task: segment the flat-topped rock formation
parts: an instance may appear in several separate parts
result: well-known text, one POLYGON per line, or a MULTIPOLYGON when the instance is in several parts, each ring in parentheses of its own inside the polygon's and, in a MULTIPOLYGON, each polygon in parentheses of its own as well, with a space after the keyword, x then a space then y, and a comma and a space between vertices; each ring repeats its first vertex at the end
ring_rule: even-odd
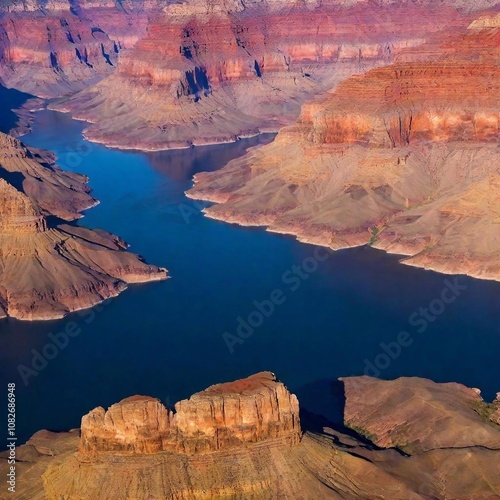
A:
POLYGON ((439 384, 424 379, 403 378, 393 381, 385 381, 367 377, 340 379, 344 381, 346 402, 344 416, 346 425, 362 433, 378 446, 385 448, 397 448, 412 454, 417 454, 437 449, 454 448, 465 448, 478 446, 490 449, 500 450, 500 437, 497 426, 484 424, 490 422, 498 424, 495 412, 500 401, 498 399, 491 404, 485 403, 477 389, 471 389, 457 383, 439 384), (371 394, 368 399, 365 394, 371 394))
POLYGON ((174 411, 168 410, 157 400, 147 397, 136 396, 124 400, 108 409, 96 408, 82 419, 80 452, 84 453, 95 452, 112 452, 155 453, 161 451, 172 451, 190 454, 207 452, 237 447, 245 443, 251 443, 273 438, 281 439, 291 444, 297 444, 300 438, 299 410, 297 398, 289 393, 272 373, 262 373, 240 381, 211 387, 175 405, 174 411))
POLYGON ((406 51, 399 62, 348 79, 331 92, 304 105, 298 123, 282 130, 273 143, 232 162, 219 172, 198 174, 189 196, 222 204, 205 209, 209 217, 245 225, 266 225, 272 231, 296 235, 299 240, 337 249, 369 244, 392 253, 408 256, 404 263, 451 274, 468 274, 477 278, 500 279, 499 257, 500 225, 498 125, 500 121, 498 59, 500 43, 500 31, 496 28, 466 28, 475 23, 467 23, 460 32, 434 40, 434 49, 428 44, 406 51))
POLYGON ((4 134, 0 135, 0 315, 27 320, 60 318, 72 311, 90 307, 123 291, 128 283, 166 279, 166 270, 145 264, 140 257, 124 251, 128 246, 116 236, 100 230, 93 230, 66 224, 52 225, 47 222, 47 215, 70 221, 80 217, 79 212, 94 205, 97 201, 89 195, 85 177, 76 174, 63 172, 54 164, 50 154, 25 147, 20 141, 4 134))
MULTIPOLYGON (((39 500, 64 498, 71 500, 121 498, 145 499, 270 498, 331 499, 473 499, 497 498, 500 494, 500 427, 495 421, 493 411, 498 403, 486 404, 475 390, 456 384, 437 384, 428 380, 409 378, 387 381, 363 377, 341 379, 345 389, 345 426, 331 428, 325 420, 313 417, 324 426, 314 425, 314 430, 300 427, 298 399, 271 373, 264 372, 239 381, 213 386, 168 409, 159 400, 144 396, 134 396, 112 406, 106 411, 99 407, 83 417, 81 431, 65 433, 39 432, 17 450, 17 489, 9 498, 39 500)), ((0 474, 7 469, 6 454, 0 454, 0 474)))

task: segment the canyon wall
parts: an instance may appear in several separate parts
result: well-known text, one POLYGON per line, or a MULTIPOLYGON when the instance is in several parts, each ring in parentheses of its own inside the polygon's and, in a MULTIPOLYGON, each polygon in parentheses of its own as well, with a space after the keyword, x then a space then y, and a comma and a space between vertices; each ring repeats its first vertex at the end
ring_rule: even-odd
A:
MULTIPOLYGON (((296 124, 281 131, 274 143, 234 161, 218 172, 198 174, 189 196, 222 204, 206 209, 207 216, 244 225, 266 225, 272 231, 296 235, 300 240, 337 249, 366 244, 408 257, 404 263, 452 274, 464 273, 481 278, 500 280, 499 244, 500 240, 499 160, 498 137, 500 115, 498 58, 500 43, 500 29, 484 21, 489 16, 483 15, 479 27, 475 21, 464 24, 461 30, 437 34, 422 46, 402 51, 396 63, 345 80, 336 89, 305 104, 296 124)), ((495 19, 495 10, 488 18, 495 19)))
MULTIPOLYGON (((229 141, 264 131, 275 131, 297 119, 301 104, 310 98, 333 88, 352 74, 361 74, 374 67, 390 64, 399 52, 423 43, 435 34, 473 21, 473 16, 461 1, 449 1, 438 4, 424 0, 419 2, 289 2, 268 0, 263 2, 195 1, 179 3, 147 2, 140 8, 117 8, 107 3, 98 7, 89 2, 80 2, 81 9, 69 21, 87 26, 88 38, 82 38, 82 49, 98 64, 90 69, 73 55, 74 46, 63 39, 68 34, 61 32, 60 43, 52 46, 51 51, 68 60, 64 81, 71 83, 65 90, 59 82, 48 92, 54 96, 71 92, 70 96, 52 104, 55 109, 70 111, 77 117, 91 122, 84 135, 91 140, 122 148, 157 150, 229 141), (99 37, 108 37, 110 46, 103 41, 107 54, 113 54, 111 67, 91 38, 96 35, 94 27, 100 28, 99 37), (72 71, 89 72, 88 78, 73 78, 72 71), (126 43, 124 36, 136 37, 126 43), (100 81, 92 86, 91 77, 100 81), (83 90, 74 94, 80 84, 83 90)), ((40 79, 47 81, 62 79, 49 68, 50 75, 41 70, 40 79)), ((9 34, 13 53, 31 42, 17 41, 9 34)), ((41 68, 34 55, 26 55, 29 65, 36 73, 41 68)), ((43 13, 55 22, 64 11, 43 13)), ((20 87, 27 85, 13 76, 7 83, 20 87)), ((46 62, 51 58, 46 45, 39 52, 46 62)), ((19 65, 13 64, 12 74, 24 74, 19 65)), ((15 26, 17 13, 9 13, 15 26)), ((40 89, 30 88, 31 92, 41 95, 40 89)), ((475 10, 491 2, 474 5, 475 10)), ((38 33, 36 40, 45 39, 38 33)))
POLYGON ((146 32, 149 11, 153 12, 159 6, 152 6, 148 11, 136 4, 134 9, 125 10, 124 6, 110 2, 20 2, 16 5, 8 4, 4 7, 4 13, 0 12, 0 80, 5 85, 41 97, 55 97, 81 90, 113 73, 116 69, 120 52, 133 46, 146 32))
POLYGON ((18 139, 0 133, 0 316, 28 320, 53 319, 62 317, 72 311, 90 307, 123 291, 129 283, 166 279, 166 270, 145 264, 140 257, 124 251, 127 247, 126 243, 110 233, 63 223, 79 218, 81 211, 94 205, 97 201, 89 195, 85 177, 71 173, 63 172, 54 164, 51 155, 45 152, 27 148, 18 139))
POLYGON ((362 74, 375 67, 386 66, 402 53, 411 54, 446 33, 452 33, 471 23, 483 26, 484 22, 476 11, 498 6, 493 0, 470 3, 454 0, 437 3, 428 1, 325 1, 289 2, 273 0, 247 2, 194 0, 187 2, 156 0, 135 2, 95 1, 31 1, 3 2, 0 12, 0 79, 7 85, 43 97, 66 97, 50 106, 91 122, 84 134, 91 140, 118 147, 155 150, 230 141, 264 131, 276 131, 297 119, 302 103, 333 88, 353 74, 362 74))
MULTIPOLYGON (((490 404, 483 401, 478 391, 458 384, 437 384, 428 380, 413 378, 383 381, 366 377, 353 377, 331 382, 340 390, 338 401, 332 400, 332 394, 314 393, 332 405, 338 404, 344 415, 344 425, 332 425, 322 417, 305 411, 305 423, 300 424, 297 398, 271 373, 264 372, 239 381, 213 386, 168 409, 158 400, 143 395, 128 398, 108 409, 98 408, 83 417, 81 430, 67 433, 39 432, 17 450, 17 491, 10 498, 83 500, 88 498, 181 499, 235 498, 264 499, 274 498, 329 499, 473 499, 496 498, 500 495, 500 429, 496 415, 500 406, 500 399, 490 404)), ((8 468, 5 453, 0 455, 0 474, 8 468)))

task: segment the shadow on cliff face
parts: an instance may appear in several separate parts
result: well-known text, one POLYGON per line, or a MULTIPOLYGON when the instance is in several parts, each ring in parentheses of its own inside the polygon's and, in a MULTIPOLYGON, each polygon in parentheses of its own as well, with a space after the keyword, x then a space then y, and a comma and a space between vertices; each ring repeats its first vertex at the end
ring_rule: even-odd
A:
POLYGON ((343 426, 344 422, 344 413, 346 401, 344 383, 336 379, 324 379, 309 384, 302 387, 295 392, 299 400, 301 410, 304 414, 305 420, 301 419, 304 430, 322 430, 317 428, 317 424, 321 424, 321 427, 326 426, 343 426), (309 424, 316 428, 309 428, 309 424))
POLYGON ((8 183, 14 187, 19 191, 24 193, 23 184, 25 177, 22 173, 18 172, 10 172, 0 166, 0 178, 4 179, 8 183))
POLYGON ((324 434, 324 427, 329 428, 341 434, 352 437, 361 444, 373 449, 380 449, 363 436, 348 427, 344 426, 344 417, 346 401, 344 382, 337 379, 323 379, 304 386, 294 391, 299 400, 301 425, 303 431, 315 433, 324 434))

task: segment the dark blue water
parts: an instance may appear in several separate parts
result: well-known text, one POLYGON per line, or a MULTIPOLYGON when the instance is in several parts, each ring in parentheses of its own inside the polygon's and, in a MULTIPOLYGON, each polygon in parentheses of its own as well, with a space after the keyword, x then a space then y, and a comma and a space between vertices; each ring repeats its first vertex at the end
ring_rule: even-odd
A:
POLYGON ((107 406, 131 394, 149 394, 170 404, 214 383, 245 376, 260 370, 272 370, 306 402, 311 400, 306 388, 322 379, 376 372, 380 377, 419 376, 441 381, 457 381, 481 389, 490 400, 500 388, 500 339, 499 284, 460 277, 457 284, 467 288, 441 312, 440 303, 433 303, 435 314, 424 329, 419 310, 440 297, 446 281, 455 278, 400 265, 397 258, 369 248, 336 252, 314 270, 315 248, 260 229, 240 228, 204 218, 200 212, 201 206, 183 196, 195 172, 220 168, 227 160, 242 154, 246 146, 257 144, 262 138, 221 146, 154 154, 116 151, 81 141, 82 124, 56 112, 38 112, 33 133, 23 138, 28 144, 56 151, 62 167, 87 174, 100 205, 88 211, 80 224, 104 228, 123 237, 149 261, 169 268, 172 278, 166 282, 132 286, 124 294, 94 311, 75 314, 61 321, 27 323, 4 319, 0 324, 0 387, 13 380, 18 384, 18 430, 21 440, 40 428, 59 430, 79 426, 81 416, 97 405, 107 406), (68 325, 81 331, 60 353, 24 385, 18 370, 20 365, 31 367, 34 349, 39 353, 50 340, 48 336, 64 330, 68 325), (254 303, 267 300, 276 289, 282 303, 251 335, 246 330, 231 354, 222 334, 236 335, 238 318, 259 320, 254 303), (411 345, 399 348, 393 344, 403 330, 411 337, 411 345), (295 279, 293 267, 305 264, 310 271, 295 279), (388 345, 394 359, 385 354, 381 343, 388 345))

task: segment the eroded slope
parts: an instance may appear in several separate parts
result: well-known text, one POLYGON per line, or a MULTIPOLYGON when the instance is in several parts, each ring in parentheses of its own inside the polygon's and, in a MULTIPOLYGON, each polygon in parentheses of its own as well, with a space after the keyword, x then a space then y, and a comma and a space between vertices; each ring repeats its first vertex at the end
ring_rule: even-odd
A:
POLYGON ((166 279, 166 271, 158 267, 147 265, 138 256, 124 251, 127 245, 116 236, 99 230, 93 231, 85 228, 53 221, 54 217, 70 221, 80 217, 79 212, 94 205, 95 201, 88 193, 85 176, 63 172, 51 163, 52 159, 47 153, 26 148, 20 141, 4 134, 0 135, 0 315, 28 320, 60 318, 69 312, 89 307, 117 294, 126 288, 126 283, 166 279))

